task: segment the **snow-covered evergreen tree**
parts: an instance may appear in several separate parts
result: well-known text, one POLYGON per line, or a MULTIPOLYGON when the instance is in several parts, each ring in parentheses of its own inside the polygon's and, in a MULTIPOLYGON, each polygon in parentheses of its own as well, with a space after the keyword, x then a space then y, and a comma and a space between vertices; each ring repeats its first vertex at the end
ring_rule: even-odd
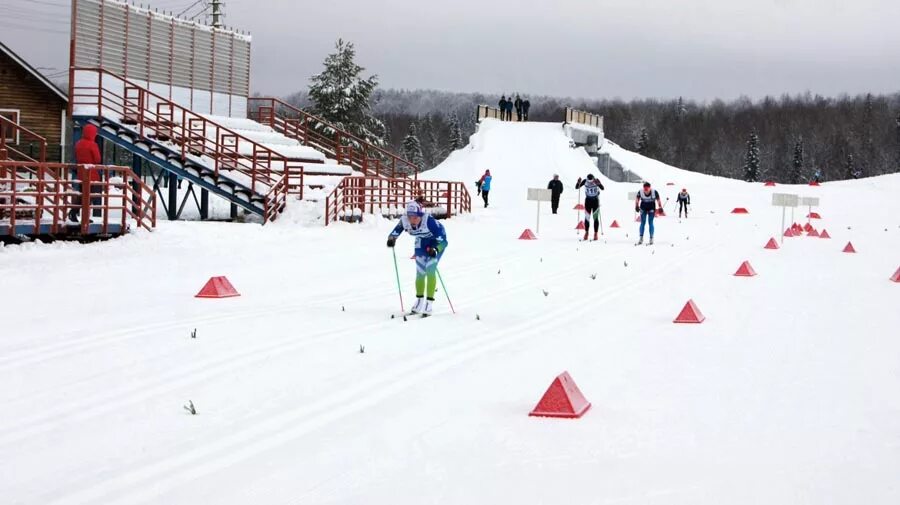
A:
POLYGON ((793 184, 797 184, 801 183, 803 177, 804 153, 803 140, 799 139, 795 144, 794 148, 793 157, 791 168, 789 175, 789 183, 793 184))
MULTIPOLYGON (((325 69, 320 73, 310 78, 309 97, 313 104, 312 112, 339 128, 349 132, 371 143, 379 146, 384 145, 385 130, 383 123, 370 113, 370 98, 378 83, 377 76, 373 75, 365 79, 360 76, 365 69, 354 62, 355 50, 353 44, 339 39, 335 46, 336 52, 327 56, 324 62, 325 69)), ((326 135, 331 135, 335 132, 321 125, 315 127, 326 135)))
POLYGON ((637 152, 642 155, 646 156, 649 146, 649 136, 646 128, 642 127, 636 144, 637 152))
POLYGON ((748 182, 755 182, 759 181, 760 167, 759 140, 757 133, 754 130, 751 134, 747 143, 747 149, 745 157, 744 170, 744 180, 748 182))
MULTIPOLYGON (((448 148, 450 152, 460 149, 465 146, 459 120, 455 112, 449 116, 449 127, 450 131, 449 135, 448 148)), ((900 117, 898 117, 898 135, 900 135, 900 117)))
POLYGON ((403 142, 403 157, 416 165, 421 169, 424 168, 425 162, 415 123, 411 123, 409 127, 408 133, 403 142))

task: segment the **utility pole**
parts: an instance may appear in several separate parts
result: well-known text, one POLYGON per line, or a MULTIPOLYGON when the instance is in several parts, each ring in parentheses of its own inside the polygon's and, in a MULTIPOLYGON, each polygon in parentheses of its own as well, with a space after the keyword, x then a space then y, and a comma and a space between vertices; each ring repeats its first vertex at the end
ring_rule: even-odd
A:
POLYGON ((222 26, 221 20, 222 14, 221 12, 222 0, 211 0, 212 16, 212 26, 216 28, 221 28, 222 26))

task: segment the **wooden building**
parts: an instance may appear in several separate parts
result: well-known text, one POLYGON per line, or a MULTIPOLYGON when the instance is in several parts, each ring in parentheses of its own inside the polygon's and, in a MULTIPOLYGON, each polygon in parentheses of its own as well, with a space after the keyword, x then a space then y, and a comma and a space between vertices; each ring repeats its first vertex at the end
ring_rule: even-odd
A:
MULTIPOLYGON (((0 115, 43 137, 47 143, 47 161, 55 162, 64 161, 71 149, 66 138, 67 108, 67 95, 0 41, 0 115)), ((32 140, 8 131, 1 132, 6 138, 7 144, 14 146, 21 152, 37 154, 32 140)))

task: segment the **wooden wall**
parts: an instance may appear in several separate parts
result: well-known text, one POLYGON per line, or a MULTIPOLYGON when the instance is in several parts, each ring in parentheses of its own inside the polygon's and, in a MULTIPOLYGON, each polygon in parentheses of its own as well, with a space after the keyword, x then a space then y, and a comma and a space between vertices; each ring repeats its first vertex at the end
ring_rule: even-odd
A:
MULTIPOLYGON (((21 67, 4 53, 0 52, 0 109, 18 109, 20 113, 20 124, 47 139, 47 161, 60 161, 61 150, 60 145, 62 133, 62 112, 66 107, 66 103, 42 82, 25 69, 21 67)), ((29 147, 26 138, 21 138, 22 144, 16 148, 25 153, 29 153, 29 147)), ((66 138, 66 153, 72 152, 71 139, 66 138)))

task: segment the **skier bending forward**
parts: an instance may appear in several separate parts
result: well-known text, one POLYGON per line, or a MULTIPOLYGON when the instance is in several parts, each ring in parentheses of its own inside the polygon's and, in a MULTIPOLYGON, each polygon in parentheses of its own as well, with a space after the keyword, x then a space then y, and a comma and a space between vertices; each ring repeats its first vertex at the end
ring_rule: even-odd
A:
POLYGON ((430 215, 424 213, 422 206, 417 201, 410 201, 406 207, 406 215, 402 216, 399 222, 389 236, 387 246, 391 248, 395 246, 397 237, 405 231, 415 238, 416 279, 415 284, 417 301, 410 312, 417 314, 431 315, 437 281, 436 277, 438 264, 448 243, 443 225, 430 215), (422 300, 426 295, 428 300, 422 300))
POLYGON ((598 240, 598 235, 600 222, 599 217, 599 192, 605 189, 599 179, 596 179, 593 174, 588 174, 586 179, 579 178, 576 184, 576 189, 583 187, 585 188, 585 197, 584 204, 585 210, 584 218, 585 232, 583 240, 588 241, 591 219, 593 219, 594 229, 594 235, 593 240, 598 240))

